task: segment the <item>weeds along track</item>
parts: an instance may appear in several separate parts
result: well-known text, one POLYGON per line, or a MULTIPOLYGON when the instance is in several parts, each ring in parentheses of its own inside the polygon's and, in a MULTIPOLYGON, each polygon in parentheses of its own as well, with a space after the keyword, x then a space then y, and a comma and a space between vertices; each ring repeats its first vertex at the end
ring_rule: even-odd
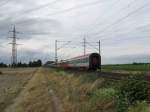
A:
MULTIPOLYGON (((63 112, 98 112, 102 110, 107 110, 102 112, 114 112, 115 106, 113 96, 115 92, 115 90, 114 88, 116 84, 116 82, 110 81, 106 79, 102 78, 97 78, 97 75, 96 77, 92 74, 84 72, 75 71, 71 71, 55 69, 47 69, 47 76, 50 83, 50 89, 52 88, 60 100, 61 102, 58 104, 63 106, 63 112)), ((60 106, 55 106, 58 107, 60 106)))

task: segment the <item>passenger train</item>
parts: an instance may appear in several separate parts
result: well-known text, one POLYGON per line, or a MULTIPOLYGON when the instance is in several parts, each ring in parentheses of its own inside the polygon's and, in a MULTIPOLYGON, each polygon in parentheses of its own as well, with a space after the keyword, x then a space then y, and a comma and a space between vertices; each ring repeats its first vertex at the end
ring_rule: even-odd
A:
POLYGON ((101 69, 101 57, 99 53, 92 53, 85 55, 76 57, 69 59, 61 61, 60 60, 57 64, 55 63, 49 65, 47 66, 56 67, 64 68, 67 69, 65 68, 69 69, 74 68, 79 69, 94 70, 101 69))

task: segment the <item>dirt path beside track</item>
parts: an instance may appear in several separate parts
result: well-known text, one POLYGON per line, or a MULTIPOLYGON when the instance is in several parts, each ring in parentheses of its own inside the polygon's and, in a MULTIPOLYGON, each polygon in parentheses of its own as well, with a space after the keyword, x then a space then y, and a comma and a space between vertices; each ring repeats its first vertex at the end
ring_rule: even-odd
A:
POLYGON ((15 99, 14 104, 13 104, 6 109, 5 112, 61 112, 61 107, 59 99, 55 94, 53 90, 49 87, 48 81, 46 77, 45 72, 43 68, 40 68, 34 75, 33 77, 26 86, 25 88, 17 98, 15 99))
POLYGON ((25 86, 32 77, 34 73, 36 70, 36 68, 32 69, 26 68, 27 69, 18 68, 20 69, 16 68, 15 69, 9 68, 0 68, 0 70, 2 73, 0 76, 0 112, 4 112, 5 109, 10 105, 14 103, 14 100, 20 93, 24 88, 25 86))
POLYGON ((44 73, 45 79, 48 83, 48 90, 51 100, 52 105, 53 109, 52 107, 53 112, 62 112, 62 105, 60 100, 55 93, 51 87, 51 84, 49 80, 48 81, 49 78, 47 73, 44 73))

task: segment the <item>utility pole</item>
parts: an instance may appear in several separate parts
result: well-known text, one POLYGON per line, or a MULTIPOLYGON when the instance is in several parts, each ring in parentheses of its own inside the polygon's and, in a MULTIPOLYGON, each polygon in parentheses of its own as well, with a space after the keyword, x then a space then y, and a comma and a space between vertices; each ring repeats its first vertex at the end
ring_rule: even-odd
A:
POLYGON ((101 43, 99 39, 99 53, 101 56, 101 43))
POLYGON ((58 51, 70 43, 72 42, 70 41, 61 41, 55 40, 55 62, 57 66, 58 60, 58 51), (60 43, 64 43, 62 46, 58 47, 58 41, 60 43))
POLYGON ((102 69, 101 65, 102 67, 101 62, 101 41, 99 40, 98 44, 99 42, 99 49, 100 61, 100 73, 101 71, 101 67, 102 69))
POLYGON ((83 42, 84 40, 83 44, 85 45, 83 45, 84 49, 84 57, 86 54, 86 38, 84 36, 83 42))
POLYGON ((58 41, 56 39, 55 42, 55 60, 56 66, 58 61, 57 52, 57 45, 58 41))
POLYGON ((17 33, 16 30, 15 25, 12 31, 9 31, 13 33, 13 36, 11 37, 12 39, 12 43, 10 43, 12 46, 12 50, 11 63, 12 67, 16 67, 15 66, 17 63, 17 46, 16 39, 17 41, 16 34, 17 33))

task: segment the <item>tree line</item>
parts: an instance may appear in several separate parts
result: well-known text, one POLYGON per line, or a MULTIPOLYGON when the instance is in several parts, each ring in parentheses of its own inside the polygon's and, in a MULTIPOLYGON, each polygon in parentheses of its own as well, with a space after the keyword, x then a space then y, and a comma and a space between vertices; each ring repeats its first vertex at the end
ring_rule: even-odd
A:
POLYGON ((17 64, 9 65, 2 63, 0 63, 0 67, 41 67, 42 65, 42 61, 40 59, 36 61, 30 61, 29 63, 25 63, 19 62, 17 64))

